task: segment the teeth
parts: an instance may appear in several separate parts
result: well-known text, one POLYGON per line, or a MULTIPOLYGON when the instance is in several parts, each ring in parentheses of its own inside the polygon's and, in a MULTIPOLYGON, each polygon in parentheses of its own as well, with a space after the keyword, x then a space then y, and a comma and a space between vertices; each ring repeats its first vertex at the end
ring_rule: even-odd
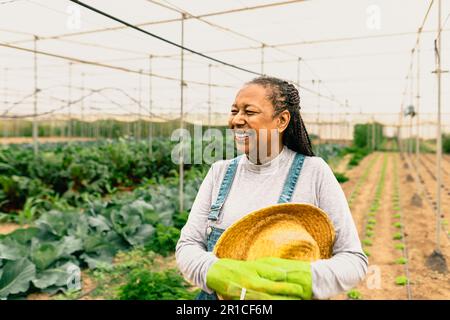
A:
POLYGON ((249 135, 249 134, 245 132, 235 132, 235 137, 238 139, 244 139, 250 136, 249 135))

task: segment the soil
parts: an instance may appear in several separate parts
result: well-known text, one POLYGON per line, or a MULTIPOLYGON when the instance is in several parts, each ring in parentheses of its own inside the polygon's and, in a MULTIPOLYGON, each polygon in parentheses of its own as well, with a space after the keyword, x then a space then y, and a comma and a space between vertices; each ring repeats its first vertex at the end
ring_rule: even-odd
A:
MULTIPOLYGON (((380 202, 380 206, 375 218, 377 222, 372 239, 372 246, 366 247, 371 254, 369 258, 369 271, 365 279, 356 288, 362 295, 362 299, 408 299, 407 286, 399 286, 394 283, 397 276, 409 274, 411 299, 450 299, 450 273, 444 273, 443 260, 449 266, 450 260, 450 241, 445 231, 441 232, 440 242, 441 246, 442 260, 433 253, 436 246, 436 218, 433 206, 436 184, 426 167, 418 170, 422 178, 424 187, 431 201, 422 196, 422 206, 418 206, 418 197, 417 183, 413 181, 407 181, 406 177, 415 169, 402 160, 398 153, 386 153, 388 160, 384 190, 380 202), (394 244, 401 242, 393 239, 393 235, 400 230, 392 225, 398 220, 393 217, 394 213, 392 197, 394 190, 394 178, 393 171, 394 159, 397 159, 397 167, 401 212, 404 229, 408 261, 406 270, 404 265, 396 264, 395 260, 402 257, 402 251, 395 249, 394 244), (438 269, 442 272, 433 271, 427 261, 434 262, 433 269, 438 269)), ((373 167, 363 187, 351 207, 352 214, 362 241, 364 234, 364 225, 370 205, 374 198, 376 186, 379 180, 384 153, 378 153, 379 157, 373 167)), ((363 160, 359 166, 347 172, 350 180, 341 185, 348 199, 357 182, 358 177, 362 175, 371 158, 378 154, 371 154, 363 160)), ((450 197, 445 197, 443 191, 442 200, 442 212, 447 215, 450 210, 450 197)), ((450 176, 443 172, 443 184, 450 186, 450 176)), ((443 162, 446 171, 450 173, 450 161, 443 162)), ((432 171, 432 162, 424 159, 426 166, 432 171)), ((347 299, 346 294, 341 294, 333 299, 347 299)))
MULTIPOLYGON (((73 138, 66 137, 39 137, 39 142, 42 143, 66 142, 69 141, 93 141, 96 140, 92 138, 72 137, 73 138)), ((3 137, 1 138, 0 139, 0 144, 26 144, 34 142, 32 137, 3 137)))
POLYGON ((13 223, 1 223, 0 226, 0 234, 8 234, 14 231, 19 228, 24 227, 26 226, 20 226, 19 224, 13 223))

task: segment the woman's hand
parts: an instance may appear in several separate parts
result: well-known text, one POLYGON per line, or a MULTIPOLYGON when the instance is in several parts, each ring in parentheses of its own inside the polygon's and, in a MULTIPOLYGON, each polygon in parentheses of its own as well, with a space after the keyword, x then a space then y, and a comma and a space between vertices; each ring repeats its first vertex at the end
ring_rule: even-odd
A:
POLYGON ((225 299, 240 299, 242 287, 246 289, 245 299, 251 300, 288 299, 311 299, 312 295, 312 280, 310 262, 277 258, 262 258, 256 260, 248 261, 244 261, 229 259, 220 259, 209 268, 207 275, 207 286, 225 299))

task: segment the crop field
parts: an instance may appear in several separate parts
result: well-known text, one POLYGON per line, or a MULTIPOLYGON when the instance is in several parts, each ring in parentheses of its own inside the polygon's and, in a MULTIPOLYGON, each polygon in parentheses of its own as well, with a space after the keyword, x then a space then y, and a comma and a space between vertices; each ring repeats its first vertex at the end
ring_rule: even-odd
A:
MULTIPOLYGON (((39 156, 34 157, 31 144, 18 144, 0 147, 0 178, 0 256, 2 277, 0 283, 0 293, 7 298, 52 299, 192 299, 198 291, 183 280, 175 265, 174 248, 200 184, 208 169, 207 165, 186 165, 184 184, 185 211, 180 211, 178 205, 178 173, 168 154, 173 143, 164 139, 154 142, 152 158, 147 157, 149 150, 146 143, 123 139, 116 141, 43 144, 39 156)), ((336 145, 321 145, 315 149, 329 162, 345 193, 364 249, 370 260, 370 267, 366 279, 358 286, 335 299, 446 299, 450 289, 449 276, 429 269, 426 262, 435 245, 435 210, 434 189, 436 185, 432 169, 434 161, 432 154, 420 154, 419 163, 414 156, 391 151, 366 152, 354 148, 336 145), (412 175, 410 167, 418 163, 419 169, 412 175), (413 198, 419 193, 419 200, 413 198)), ((446 258, 450 252, 449 217, 444 214, 441 218, 441 251, 446 258)), ((450 162, 447 156, 443 169, 445 182, 449 179, 450 162)), ((443 196, 442 213, 448 212, 449 206, 448 197, 443 196)), ((444 182, 441 188, 445 196, 447 191, 444 182)))
MULTIPOLYGON (((222 298, 239 286, 242 300, 249 294, 297 297, 308 298, 339 300, 450 300, 450 118, 449 51, 450 1, 434 0, 361 1, 255 0, 204 1, 152 0, 116 1, 86 0, 0 0, 0 300, 191 300, 198 296, 205 281, 222 282, 212 289, 222 298), (333 198, 328 214, 338 234, 334 259, 302 271, 302 284, 270 283, 274 265, 293 262, 276 261, 265 275, 254 270, 259 264, 221 260, 242 265, 246 276, 227 272, 240 283, 213 274, 212 279, 203 274, 213 256, 198 249, 211 248, 211 225, 206 225, 206 210, 215 212, 213 194, 222 181, 215 181, 223 162, 244 153, 255 166, 239 166, 237 172, 259 178, 284 145, 288 157, 295 152, 324 159, 309 159, 304 192, 290 197, 322 207, 333 198), (359 238, 351 224, 339 225, 349 214, 332 208, 345 208, 345 195, 359 238), (254 288, 247 271, 260 279, 262 287, 254 288), (197 195, 202 209, 191 211, 197 195), (361 248, 370 261, 364 278, 365 261, 361 248), (310 274, 324 276, 312 284, 310 274)), ((238 181, 250 189, 249 196, 237 189, 228 195, 246 197, 217 209, 233 212, 217 222, 227 227, 248 207, 254 209, 276 191, 271 180, 256 185, 250 178, 238 181)), ((325 252, 317 237, 313 236, 314 258, 325 252)), ((284 267, 285 282, 296 281, 284 267)), ((281 175, 269 170, 269 179, 281 179, 281 175)), ((292 241, 290 233, 273 241, 292 241)), ((299 185, 285 185, 284 193, 299 185)), ((288 178, 299 172, 286 169, 288 178)))

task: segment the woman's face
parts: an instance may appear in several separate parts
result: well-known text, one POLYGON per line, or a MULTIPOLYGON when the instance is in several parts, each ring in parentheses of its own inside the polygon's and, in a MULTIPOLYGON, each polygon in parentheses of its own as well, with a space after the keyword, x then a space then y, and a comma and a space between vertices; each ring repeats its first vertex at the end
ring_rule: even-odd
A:
POLYGON ((262 86, 255 84, 250 84, 245 86, 239 91, 231 108, 229 119, 229 127, 234 130, 234 138, 240 151, 248 154, 256 151, 260 160, 262 151, 262 159, 271 154, 274 147, 276 152, 281 149, 281 134, 285 129, 289 123, 290 115, 289 111, 285 110, 275 117, 273 117, 274 112, 274 108, 271 102, 267 98, 268 94, 267 89, 262 86), (279 146, 276 148, 275 142, 279 146))

